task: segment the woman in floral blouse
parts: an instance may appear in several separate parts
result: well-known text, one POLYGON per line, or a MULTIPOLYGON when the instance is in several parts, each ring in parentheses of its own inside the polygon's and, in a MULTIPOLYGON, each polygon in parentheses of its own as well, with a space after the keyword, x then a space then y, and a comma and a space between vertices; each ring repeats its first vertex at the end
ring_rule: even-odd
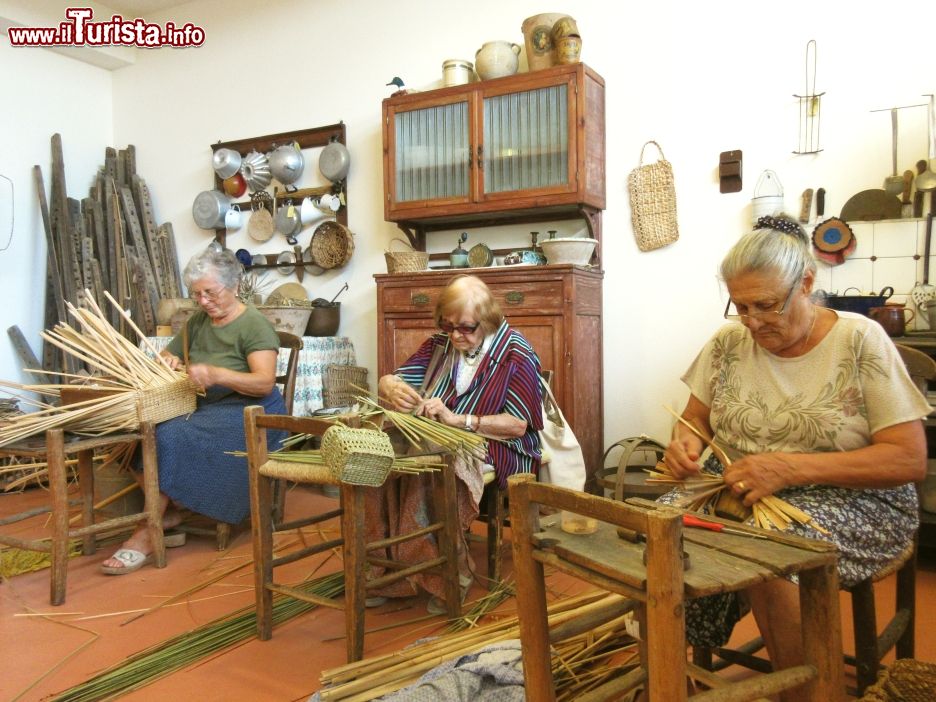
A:
MULTIPOLYGON (((900 555, 910 544, 919 522, 914 482, 925 477, 926 443, 921 420, 931 409, 910 379, 896 349, 879 324, 863 316, 817 306, 810 298, 817 272, 809 240, 801 228, 788 217, 762 217, 756 229, 740 239, 722 261, 720 272, 731 297, 724 317, 733 321, 717 330, 682 378, 691 393, 682 417, 714 436, 716 443, 745 455, 725 469, 714 458, 706 461, 705 470, 722 474, 730 489, 748 505, 774 494, 808 513, 824 532, 794 523, 790 529, 801 536, 830 540, 839 547, 839 578, 844 587, 863 580, 900 555)), ((780 579, 750 588, 746 593, 773 663, 780 668, 802 661, 798 592, 793 583, 780 579)), ((690 644, 711 646, 724 645, 741 612, 737 597, 718 596, 697 601, 686 615, 690 644)), ((703 444, 689 429, 678 423, 664 458, 674 475, 684 479, 698 473, 703 444)))

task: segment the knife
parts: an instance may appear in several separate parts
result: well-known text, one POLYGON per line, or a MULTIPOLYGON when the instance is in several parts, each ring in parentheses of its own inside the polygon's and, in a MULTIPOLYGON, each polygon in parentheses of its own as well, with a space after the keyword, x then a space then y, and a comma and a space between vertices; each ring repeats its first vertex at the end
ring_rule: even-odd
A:
MULTIPOLYGON (((913 217, 919 218, 923 218, 923 192, 918 191, 914 194, 913 201, 913 217)), ((928 164, 927 160, 919 160, 916 164, 918 174, 922 174, 927 170, 928 164)))
POLYGON ((901 197, 901 217, 906 218, 912 217, 913 213, 913 208, 911 200, 911 191, 914 178, 914 174, 912 170, 906 170, 903 174, 903 189, 901 197))
POLYGON ((799 217, 799 221, 804 224, 809 222, 811 210, 813 195, 814 192, 812 188, 808 188, 803 191, 801 198, 801 208, 799 217))
POLYGON ((825 200, 825 196, 826 192, 824 188, 819 188, 816 192, 816 199, 817 221, 821 220, 824 214, 825 200))

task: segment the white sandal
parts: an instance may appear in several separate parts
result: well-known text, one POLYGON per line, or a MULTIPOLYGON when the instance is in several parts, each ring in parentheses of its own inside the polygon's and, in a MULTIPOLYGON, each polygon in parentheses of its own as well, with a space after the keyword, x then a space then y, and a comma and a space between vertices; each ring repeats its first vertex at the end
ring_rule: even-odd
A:
POLYGON ((154 560, 152 554, 144 554, 138 550, 127 548, 120 548, 113 554, 112 558, 120 562, 123 566, 119 567, 101 565, 102 572, 109 575, 121 575, 136 571, 154 560))

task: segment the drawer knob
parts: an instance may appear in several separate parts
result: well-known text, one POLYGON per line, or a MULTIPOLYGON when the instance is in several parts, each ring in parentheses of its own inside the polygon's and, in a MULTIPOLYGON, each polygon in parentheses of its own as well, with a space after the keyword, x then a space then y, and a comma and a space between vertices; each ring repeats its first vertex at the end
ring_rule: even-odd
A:
POLYGON ((507 303, 513 305, 520 304, 524 301, 525 297, 524 293, 520 291, 510 291, 505 294, 505 299, 507 303))
POLYGON ((412 303, 416 306, 422 307, 428 305, 430 301, 429 295, 424 293, 412 293, 411 298, 412 303))

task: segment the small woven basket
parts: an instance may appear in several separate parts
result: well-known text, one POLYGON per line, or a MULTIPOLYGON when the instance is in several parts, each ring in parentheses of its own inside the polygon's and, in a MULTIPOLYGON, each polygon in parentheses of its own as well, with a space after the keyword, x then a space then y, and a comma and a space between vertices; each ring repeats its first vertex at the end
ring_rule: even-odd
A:
POLYGON ((195 387, 187 377, 150 389, 137 390, 137 413, 140 422, 146 422, 159 423, 176 417, 194 412, 196 408, 196 398, 195 387))
POLYGON ((417 272, 428 269, 429 255, 427 252, 416 251, 408 244, 398 237, 391 240, 390 244, 384 254, 388 272, 389 274, 400 273, 417 272), (390 248, 394 242, 400 242, 411 249, 407 251, 391 251, 390 248))
POLYGON ((641 251, 648 251, 660 248, 676 241, 679 235, 678 230, 675 189, 672 167, 665 159, 661 147, 653 140, 645 143, 641 151, 640 165, 629 174, 628 179, 633 228, 638 246, 641 251), (644 150, 648 144, 653 144, 659 150, 660 158, 653 164, 643 165, 644 150))
POLYGON ((881 672, 876 683, 867 689, 859 702, 932 702, 936 697, 936 664, 910 659, 898 659, 881 672))
POLYGON ((323 382, 323 399, 325 407, 345 407, 353 405, 356 397, 369 389, 367 382, 368 369, 364 367, 332 364, 326 367, 323 382))
POLYGON ((343 425, 336 425, 326 430, 322 437, 321 453, 332 474, 342 482, 358 485, 378 487, 383 484, 391 471, 394 458, 394 452, 388 435, 377 430, 349 428, 343 425))
POLYGON ((309 249, 314 263, 324 269, 329 269, 341 267, 347 264, 353 254, 354 248, 352 233, 344 225, 332 220, 327 220, 319 225, 314 231, 309 249))

